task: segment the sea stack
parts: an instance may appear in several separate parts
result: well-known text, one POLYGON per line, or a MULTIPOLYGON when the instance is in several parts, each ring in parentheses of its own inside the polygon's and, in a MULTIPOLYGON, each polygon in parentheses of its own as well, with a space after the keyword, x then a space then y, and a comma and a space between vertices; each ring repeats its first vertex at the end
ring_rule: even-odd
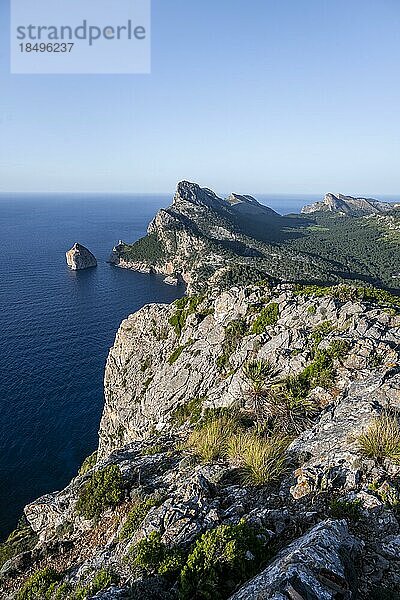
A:
POLYGON ((68 267, 72 270, 82 270, 98 266, 97 265, 97 261, 94 255, 85 247, 76 242, 70 251, 66 252, 66 260, 68 267))

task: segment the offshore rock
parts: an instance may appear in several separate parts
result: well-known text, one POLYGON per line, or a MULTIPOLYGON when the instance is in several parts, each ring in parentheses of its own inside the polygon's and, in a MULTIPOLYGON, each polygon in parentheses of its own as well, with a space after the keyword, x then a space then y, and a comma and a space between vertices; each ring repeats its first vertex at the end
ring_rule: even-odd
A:
POLYGON ((97 265, 97 261, 94 255, 85 247, 79 243, 75 243, 73 247, 66 253, 66 260, 68 267, 72 270, 82 270, 98 266, 97 265))

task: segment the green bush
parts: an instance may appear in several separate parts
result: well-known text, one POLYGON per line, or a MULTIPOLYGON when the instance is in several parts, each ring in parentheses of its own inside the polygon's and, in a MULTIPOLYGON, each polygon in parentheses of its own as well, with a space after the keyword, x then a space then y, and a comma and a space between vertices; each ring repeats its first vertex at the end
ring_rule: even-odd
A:
POLYGON ((254 334, 262 334, 265 330, 267 326, 271 326, 276 324, 279 318, 279 305, 276 303, 270 303, 261 310, 260 313, 254 322, 252 326, 251 332, 254 334))
POLYGON ((184 563, 184 557, 180 550, 176 548, 169 548, 161 541, 161 537, 158 532, 152 531, 148 537, 141 540, 131 549, 128 557, 128 561, 131 565, 135 574, 143 573, 147 575, 159 574, 169 578, 177 577, 184 563))
POLYGON ((138 530, 149 512, 151 508, 159 506, 162 502, 162 499, 158 496, 155 495, 143 500, 138 499, 134 506, 128 514, 127 518, 122 528, 119 536, 121 540, 131 539, 138 530))
POLYGON ((398 419, 393 414, 385 413, 373 420, 367 428, 357 439, 358 444, 360 451, 364 456, 381 461, 385 458, 392 460, 395 464, 400 464, 400 425, 398 419))
POLYGON ((151 263, 156 262, 161 262, 166 259, 167 255, 166 249, 163 242, 158 238, 157 234, 149 234, 131 245, 125 244, 122 254, 123 258, 129 261, 147 261, 151 263))
POLYGON ((230 596, 238 586, 255 574, 260 567, 265 554, 264 545, 257 531, 242 520, 238 525, 221 525, 214 529, 203 534, 197 541, 182 570, 180 578, 180 596, 182 600, 224 600, 230 596))
POLYGON ((6 541, 0 544, 0 567, 13 557, 32 549, 37 544, 37 535, 33 532, 31 528, 24 523, 21 523, 16 530, 11 533, 6 540, 6 541))
POLYGON ((61 579, 61 575, 53 569, 47 567, 46 569, 38 571, 27 580, 23 585, 17 595, 17 600, 51 600, 58 583, 61 579))
POLYGON ((296 285, 296 293, 299 295, 319 297, 330 296, 345 302, 348 301, 355 301, 359 300, 373 303, 383 307, 391 307, 396 309, 400 309, 400 296, 392 294, 388 291, 373 287, 361 287, 341 285, 337 286, 327 286, 309 285, 311 286, 296 285))
POLYGON ((87 519, 99 518, 104 510, 117 506, 121 501, 123 497, 123 479, 119 468, 115 465, 111 465, 93 473, 88 481, 80 492, 76 508, 77 512, 82 515, 87 519))
POLYGON ((91 469, 96 465, 97 459, 97 450, 90 455, 90 456, 86 457, 79 470, 79 474, 80 476, 84 475, 91 469))
POLYGON ((114 572, 109 569, 102 569, 97 572, 95 576, 89 584, 85 586, 79 586, 68 596, 68 600, 86 600, 97 594, 99 592, 107 589, 113 584, 118 582, 118 578, 114 572))
POLYGON ((329 335, 334 329, 333 325, 329 321, 325 321, 316 327, 311 336, 313 343, 313 349, 317 348, 323 339, 329 335))

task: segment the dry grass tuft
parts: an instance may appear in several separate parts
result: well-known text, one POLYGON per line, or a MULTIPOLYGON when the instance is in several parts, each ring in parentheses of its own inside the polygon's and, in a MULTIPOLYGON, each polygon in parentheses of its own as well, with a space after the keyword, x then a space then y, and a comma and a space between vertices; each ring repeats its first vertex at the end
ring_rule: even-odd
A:
POLYGON ((372 421, 368 427, 357 439, 358 444, 360 451, 364 456, 380 460, 387 458, 391 460, 396 464, 400 464, 400 425, 397 417, 393 414, 386 412, 372 421))

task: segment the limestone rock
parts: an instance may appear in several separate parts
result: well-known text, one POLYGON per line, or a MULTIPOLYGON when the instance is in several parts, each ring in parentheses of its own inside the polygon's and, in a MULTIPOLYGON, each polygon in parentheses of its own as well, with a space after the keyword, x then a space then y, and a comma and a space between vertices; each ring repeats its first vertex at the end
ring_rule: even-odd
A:
POLYGON ((85 247, 78 243, 75 243, 73 247, 66 254, 66 259, 68 267, 72 270, 82 270, 98 266, 97 265, 97 261, 94 255, 85 247))
POLYGON ((360 545, 354 537, 350 535, 345 521, 326 521, 318 524, 308 533, 283 550, 273 562, 265 570, 243 586, 238 592, 231 596, 230 600, 282 600, 287 597, 293 600, 305 599, 310 600, 333 600, 337 598, 350 599, 356 597, 357 582, 351 575, 352 562, 360 550, 360 545))

